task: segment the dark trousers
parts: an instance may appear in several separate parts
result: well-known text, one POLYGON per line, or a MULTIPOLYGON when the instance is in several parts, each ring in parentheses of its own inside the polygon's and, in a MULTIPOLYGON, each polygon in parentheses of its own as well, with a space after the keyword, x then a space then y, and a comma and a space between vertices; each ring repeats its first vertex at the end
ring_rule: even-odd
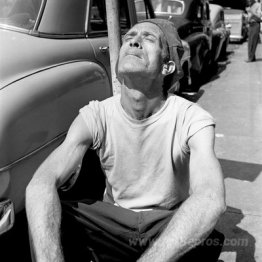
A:
POLYGON ((249 28, 248 45, 248 59, 251 61, 255 61, 256 59, 255 55, 258 42, 259 42, 260 24, 261 23, 255 22, 249 24, 249 28))
MULTIPOLYGON (((159 210, 136 212, 99 201, 92 201, 88 200, 81 202, 62 202, 62 214, 61 237, 66 262, 96 261, 119 262, 136 261, 155 239, 163 230, 174 214, 175 210, 159 210)), ((221 233, 214 230, 205 243, 198 246, 181 258, 180 262, 193 261, 210 262, 217 261, 223 245, 224 237, 221 233)))

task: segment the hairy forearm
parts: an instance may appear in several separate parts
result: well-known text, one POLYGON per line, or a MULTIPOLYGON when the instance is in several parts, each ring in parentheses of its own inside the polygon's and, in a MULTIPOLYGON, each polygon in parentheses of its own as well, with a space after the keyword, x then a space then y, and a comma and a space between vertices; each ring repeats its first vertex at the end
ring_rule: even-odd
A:
POLYGON ((180 257, 202 241, 208 236, 213 229, 224 209, 223 203, 219 204, 208 194, 197 194, 190 197, 182 204, 160 236, 142 256, 138 261, 142 262, 149 261, 165 262, 170 261, 177 261, 180 257))
POLYGON ((26 209, 29 226, 30 233, 33 241, 33 248, 36 258, 36 262, 60 262, 64 261, 62 251, 60 237, 61 211, 61 207, 60 202, 55 186, 50 187, 43 184, 38 184, 33 181, 28 185, 26 193, 26 209))

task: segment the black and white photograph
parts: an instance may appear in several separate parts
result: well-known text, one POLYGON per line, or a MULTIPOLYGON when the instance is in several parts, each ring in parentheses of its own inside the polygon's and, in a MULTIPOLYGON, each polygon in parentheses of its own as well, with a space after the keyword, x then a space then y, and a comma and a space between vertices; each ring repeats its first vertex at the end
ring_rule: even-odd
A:
POLYGON ((262 261, 262 0, 0 0, 0 262, 258 262, 262 261))

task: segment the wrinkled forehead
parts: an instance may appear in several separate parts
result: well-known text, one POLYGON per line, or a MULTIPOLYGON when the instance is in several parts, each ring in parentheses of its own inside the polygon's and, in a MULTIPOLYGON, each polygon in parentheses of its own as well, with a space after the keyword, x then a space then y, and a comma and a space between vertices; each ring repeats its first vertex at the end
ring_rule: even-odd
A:
POLYGON ((168 48, 168 44, 165 36, 163 32, 159 27, 159 26, 150 22, 146 22, 140 22, 132 27, 126 34, 124 37, 128 35, 135 35, 141 32, 147 35, 147 34, 151 34, 155 36, 155 37, 159 39, 160 46, 163 50, 165 52, 169 53, 168 48))
POLYGON ((164 37, 162 30, 156 25, 152 23, 148 22, 142 22, 133 26, 127 33, 127 35, 129 34, 141 32, 152 34, 156 36, 156 37, 161 39, 161 41, 164 37))

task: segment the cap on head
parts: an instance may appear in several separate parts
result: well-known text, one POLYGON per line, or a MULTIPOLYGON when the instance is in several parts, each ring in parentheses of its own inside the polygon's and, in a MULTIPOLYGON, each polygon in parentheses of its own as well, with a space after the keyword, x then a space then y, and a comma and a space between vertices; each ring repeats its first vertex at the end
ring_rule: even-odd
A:
POLYGON ((171 60, 175 62, 176 66, 176 70, 175 70, 171 86, 178 80, 183 76, 183 72, 180 61, 183 55, 184 51, 181 40, 176 29, 174 24, 170 21, 165 19, 147 19, 139 22, 139 23, 143 23, 147 22, 152 23, 158 26, 163 33, 165 39, 167 43, 168 47, 169 56, 169 60, 171 60))

